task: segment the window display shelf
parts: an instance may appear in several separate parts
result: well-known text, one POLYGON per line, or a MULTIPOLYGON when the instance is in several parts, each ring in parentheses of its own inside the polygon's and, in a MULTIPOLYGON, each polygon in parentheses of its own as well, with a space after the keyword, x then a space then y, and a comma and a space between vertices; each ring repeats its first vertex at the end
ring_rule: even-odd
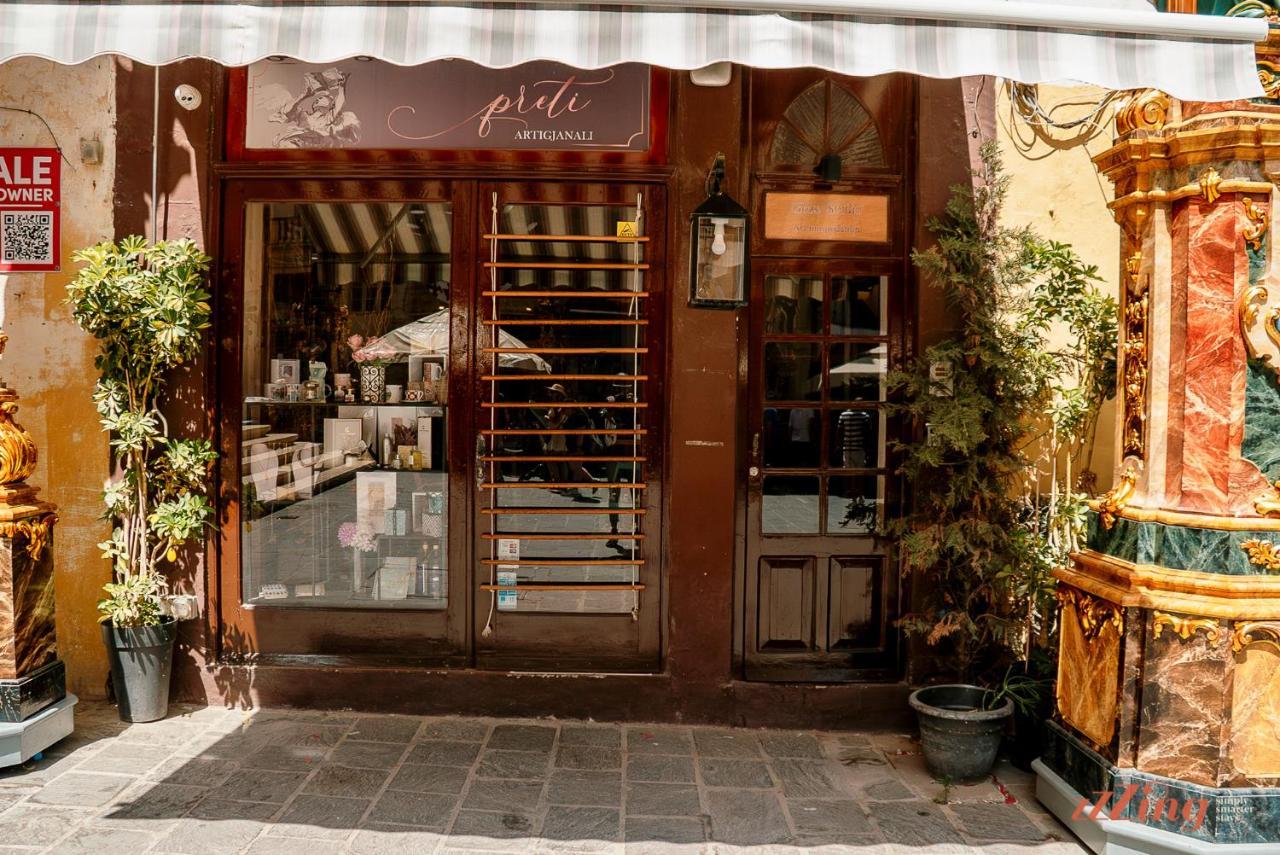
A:
POLYGON ((438 402, 416 401, 386 402, 373 402, 330 400, 318 401, 287 401, 273 400, 261 397, 248 397, 244 399, 245 405, 293 407, 339 407, 383 408, 406 407, 436 409, 442 411, 433 415, 441 416, 449 404, 438 402))

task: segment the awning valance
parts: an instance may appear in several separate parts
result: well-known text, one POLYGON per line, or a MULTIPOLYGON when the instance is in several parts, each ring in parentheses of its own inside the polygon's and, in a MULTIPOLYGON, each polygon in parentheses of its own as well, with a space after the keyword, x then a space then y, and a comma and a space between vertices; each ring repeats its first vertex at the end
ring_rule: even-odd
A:
POLYGON ((1266 21, 1160 13, 1136 0, 789 0, 712 0, 577 4, 392 2, 376 3, 44 3, 0 1, 0 61, 29 54, 72 65, 102 54, 121 54, 152 65, 199 57, 238 67, 275 54, 315 63, 366 55, 405 66, 456 57, 499 68, 543 58, 587 69, 634 61, 682 70, 724 61, 765 68, 817 67, 858 77, 896 71, 939 77, 990 74, 1030 83, 1076 81, 1117 89, 1156 87, 1184 99, 1213 101, 1262 96, 1252 46, 1267 35, 1266 21))

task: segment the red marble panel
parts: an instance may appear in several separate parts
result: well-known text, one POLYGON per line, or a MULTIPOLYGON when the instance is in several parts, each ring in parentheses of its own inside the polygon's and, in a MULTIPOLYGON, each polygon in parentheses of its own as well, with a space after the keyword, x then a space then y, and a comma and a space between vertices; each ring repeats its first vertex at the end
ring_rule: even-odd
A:
MULTIPOLYGON (((1188 232, 1186 216, 1176 216, 1169 211, 1172 260, 1170 270, 1171 282, 1168 291, 1169 332, 1167 342, 1152 339, 1151 348, 1167 347, 1169 363, 1167 385, 1167 402, 1168 424, 1152 423, 1147 426, 1149 434, 1161 431, 1165 432, 1166 453, 1164 496, 1171 507, 1180 507, 1183 471, 1182 458, 1184 443, 1183 415, 1185 408, 1185 351, 1187 294, 1181 283, 1185 282, 1187 273, 1188 232)), ((1160 301, 1153 297, 1153 306, 1159 311, 1160 301)))
POLYGON ((1238 205, 1234 194, 1224 195, 1212 206, 1196 198, 1180 206, 1175 216, 1187 220, 1185 388, 1182 487, 1182 508, 1222 514, 1230 510, 1230 480, 1233 457, 1238 456, 1239 438, 1236 424, 1242 419, 1246 365, 1237 332, 1236 309, 1236 266, 1244 258, 1238 233, 1238 205))

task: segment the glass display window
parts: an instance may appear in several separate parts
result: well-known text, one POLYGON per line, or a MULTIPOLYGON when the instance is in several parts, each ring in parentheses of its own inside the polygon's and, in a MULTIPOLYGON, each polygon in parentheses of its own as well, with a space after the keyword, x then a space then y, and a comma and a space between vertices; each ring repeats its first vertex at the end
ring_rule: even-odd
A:
POLYGON ((241 373, 241 581, 243 601, 257 606, 446 609, 449 596, 447 358, 450 346, 451 208, 442 202, 295 203, 252 203, 247 211, 241 373))

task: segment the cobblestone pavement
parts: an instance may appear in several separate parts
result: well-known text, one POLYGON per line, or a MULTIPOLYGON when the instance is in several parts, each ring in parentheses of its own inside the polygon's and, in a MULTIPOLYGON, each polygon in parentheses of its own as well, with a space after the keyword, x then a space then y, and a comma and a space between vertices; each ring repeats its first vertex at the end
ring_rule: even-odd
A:
POLYGON ((568 721, 386 716, 280 710, 251 713, 210 708, 175 708, 164 722, 122 725, 109 705, 81 702, 76 733, 24 768, 0 769, 0 853, 142 853, 301 855, 540 851, 583 853, 855 853, 859 855, 1079 855, 1085 850, 1033 800, 1031 776, 1002 764, 992 782, 944 790, 925 773, 917 747, 906 735, 751 730, 636 724, 620 726, 568 721))

